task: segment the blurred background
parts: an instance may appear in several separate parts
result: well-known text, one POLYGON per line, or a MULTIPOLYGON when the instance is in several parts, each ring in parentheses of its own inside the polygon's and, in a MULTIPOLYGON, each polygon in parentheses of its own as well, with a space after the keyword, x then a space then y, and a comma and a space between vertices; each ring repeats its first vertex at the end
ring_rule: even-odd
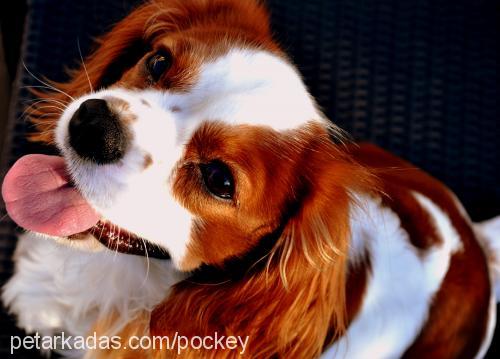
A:
MULTIPOLYGON (((268 0, 275 34, 299 68, 309 88, 330 119, 346 130, 357 140, 369 140, 413 162, 441 180, 455 191, 474 220, 480 221, 500 214, 500 153, 498 144, 500 137, 499 57, 500 53, 500 1, 492 0, 268 0)), ((0 182, 8 167, 23 154, 54 151, 26 141, 25 135, 33 129, 21 114, 33 98, 24 86, 40 85, 25 69, 22 63, 36 76, 58 81, 67 80, 65 69, 79 66, 78 42, 84 57, 92 49, 93 39, 106 31, 141 1, 130 0, 19 0, 0 3, 0 182)), ((12 255, 19 229, 8 218, 0 200, 0 285, 12 274, 12 255)), ((8 355, 11 335, 22 335, 3 309, 0 313, 0 358, 8 355)), ((13 358, 38 358, 35 351, 19 351, 13 358)), ((498 357, 498 334, 488 357, 498 357)))

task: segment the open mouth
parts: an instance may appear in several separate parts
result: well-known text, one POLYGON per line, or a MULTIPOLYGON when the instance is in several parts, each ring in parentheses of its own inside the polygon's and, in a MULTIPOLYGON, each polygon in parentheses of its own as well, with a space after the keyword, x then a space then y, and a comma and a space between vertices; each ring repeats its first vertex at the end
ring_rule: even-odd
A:
POLYGON ((91 228, 86 232, 91 234, 100 242, 111 250, 123 253, 144 256, 152 258, 166 259, 170 259, 170 256, 168 252, 159 246, 154 244, 131 233, 109 222, 100 220, 91 228))
POLYGON ((159 246, 137 236, 101 218, 73 185, 62 157, 35 154, 25 156, 18 160, 6 175, 2 187, 2 194, 10 217, 19 225, 28 230, 53 236, 78 240, 82 234, 91 234, 109 249, 123 253, 166 259, 170 258, 169 254, 159 246))

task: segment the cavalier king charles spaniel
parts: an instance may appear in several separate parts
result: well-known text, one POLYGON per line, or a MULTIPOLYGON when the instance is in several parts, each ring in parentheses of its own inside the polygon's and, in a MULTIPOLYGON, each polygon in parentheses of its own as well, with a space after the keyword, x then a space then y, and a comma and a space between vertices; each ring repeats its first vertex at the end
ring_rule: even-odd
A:
MULTIPOLYGON (((168 338, 218 335, 247 337, 246 358, 399 358, 468 358, 484 356, 492 337, 495 321, 500 259, 500 220, 474 225, 453 193, 435 179, 406 162, 374 146, 347 142, 341 130, 325 118, 306 88, 295 66, 271 36, 267 11, 259 0, 158 0, 141 5, 99 40, 99 46, 67 83, 54 85, 52 92, 36 93, 42 99, 31 113, 38 130, 31 139, 57 146, 61 156, 34 154, 21 158, 4 178, 2 194, 11 218, 28 231, 20 237, 15 256, 15 272, 4 288, 2 300, 24 330, 51 336, 63 332, 69 335, 117 335, 124 340, 135 335, 168 338)), ((135 350, 123 348, 71 351, 65 354, 91 358, 177 358, 177 351, 159 348, 135 350)), ((241 352, 213 346, 209 348, 185 348, 181 357, 237 357, 241 352)))

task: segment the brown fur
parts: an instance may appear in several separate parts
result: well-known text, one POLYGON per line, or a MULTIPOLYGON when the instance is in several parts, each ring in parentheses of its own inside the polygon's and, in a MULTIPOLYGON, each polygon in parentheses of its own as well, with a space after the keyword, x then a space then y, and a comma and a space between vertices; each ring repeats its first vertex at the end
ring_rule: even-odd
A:
MULTIPOLYGON (((142 312, 135 316, 126 327, 121 330, 119 334, 119 342, 120 348, 115 348, 88 350, 83 359, 114 359, 134 359, 139 358, 144 359, 152 357, 153 353, 147 350, 138 349, 134 349, 127 347, 129 338, 133 336, 139 337, 147 336, 149 333, 149 329, 150 313, 146 312, 142 312)), ((92 331, 89 335, 93 335, 95 332, 97 337, 110 337, 117 334, 115 333, 110 333, 109 328, 113 326, 117 314, 110 314, 107 318, 103 318, 93 326, 92 331)), ((138 344, 134 342, 133 345, 138 344)))
POLYGON ((359 313, 361 309, 366 290, 370 280, 370 276, 372 275, 371 260, 368 252, 366 252, 362 259, 350 264, 348 270, 348 276, 346 282, 346 299, 347 319, 349 324, 354 320, 359 313))

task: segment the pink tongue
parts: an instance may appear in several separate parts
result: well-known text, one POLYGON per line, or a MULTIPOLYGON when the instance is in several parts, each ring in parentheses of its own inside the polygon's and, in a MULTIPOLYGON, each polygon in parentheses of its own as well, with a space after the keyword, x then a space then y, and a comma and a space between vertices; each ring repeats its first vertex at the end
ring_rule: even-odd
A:
POLYGON ((2 194, 8 214, 17 224, 26 229, 55 236, 67 236, 82 232, 94 226, 99 221, 99 216, 90 206, 76 189, 69 184, 69 177, 66 171, 64 161, 61 157, 36 154, 21 157, 9 171, 5 177, 2 187, 2 194))

